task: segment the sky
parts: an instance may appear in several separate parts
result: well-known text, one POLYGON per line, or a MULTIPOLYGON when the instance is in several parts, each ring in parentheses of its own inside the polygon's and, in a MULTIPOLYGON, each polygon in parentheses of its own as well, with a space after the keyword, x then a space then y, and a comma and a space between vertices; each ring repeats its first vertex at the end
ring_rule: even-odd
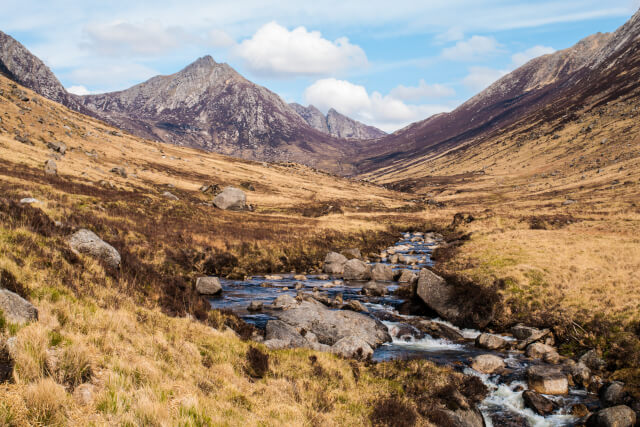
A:
POLYGON ((69 91, 79 94, 108 92, 125 89, 159 74, 173 74, 204 55, 210 55, 218 62, 226 62, 247 78, 279 94, 285 101, 314 105, 324 112, 331 108, 363 122, 390 132, 437 113, 450 111, 501 77, 535 57, 570 47, 581 39, 597 32, 611 32, 626 22, 640 7, 640 0, 395 0, 302 0, 166 1, 8 0, 3 0, 0 30, 13 36, 47 64, 69 91))

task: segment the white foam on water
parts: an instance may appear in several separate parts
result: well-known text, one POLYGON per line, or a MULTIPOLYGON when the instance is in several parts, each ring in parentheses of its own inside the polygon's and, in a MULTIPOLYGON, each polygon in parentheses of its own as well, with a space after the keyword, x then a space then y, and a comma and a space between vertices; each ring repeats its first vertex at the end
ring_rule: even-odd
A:
POLYGON ((436 339, 428 335, 421 339, 411 338, 407 341, 395 337, 392 330, 397 327, 395 323, 385 321, 381 322, 386 325, 391 335, 393 340, 389 345, 428 352, 432 351, 453 350, 464 350, 464 345, 460 344, 454 343, 446 339, 436 339))

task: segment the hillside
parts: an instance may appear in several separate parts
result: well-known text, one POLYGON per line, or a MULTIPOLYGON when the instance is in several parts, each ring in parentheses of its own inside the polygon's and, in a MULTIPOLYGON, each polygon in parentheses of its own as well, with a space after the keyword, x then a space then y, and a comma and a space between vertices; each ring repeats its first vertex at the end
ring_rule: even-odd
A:
POLYGON ((364 124, 354 120, 338 112, 334 108, 330 108, 326 116, 313 105, 306 107, 296 103, 291 103, 290 105, 309 125, 315 129, 338 138, 369 139, 375 139, 387 134, 381 130, 364 124))

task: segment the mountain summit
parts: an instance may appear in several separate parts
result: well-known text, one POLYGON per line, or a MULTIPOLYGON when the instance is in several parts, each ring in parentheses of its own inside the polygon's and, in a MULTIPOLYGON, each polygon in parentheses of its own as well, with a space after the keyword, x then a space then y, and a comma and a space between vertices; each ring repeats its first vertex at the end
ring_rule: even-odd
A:
POLYGON ((379 138, 386 135, 385 132, 372 126, 369 126, 348 117, 331 108, 326 116, 312 104, 306 107, 296 103, 291 103, 290 106, 312 127, 324 133, 340 138, 367 139, 372 139, 379 138))

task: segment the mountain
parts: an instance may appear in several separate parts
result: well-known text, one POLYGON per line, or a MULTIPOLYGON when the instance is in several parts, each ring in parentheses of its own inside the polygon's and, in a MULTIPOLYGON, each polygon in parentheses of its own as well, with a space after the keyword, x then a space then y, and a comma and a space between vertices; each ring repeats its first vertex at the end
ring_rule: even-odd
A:
POLYGON ((313 128, 327 134, 340 138, 367 139, 375 139, 387 135, 384 131, 364 124, 339 113, 335 109, 331 108, 326 116, 312 104, 306 107, 296 103, 291 103, 290 106, 313 128))
POLYGON ((73 108, 80 109, 80 107, 77 103, 68 93, 50 69, 38 58, 12 37, 0 31, 0 73, 19 84, 26 87, 47 98, 54 101, 73 108))
POLYGON ((183 146, 188 146, 250 159, 277 161, 295 161, 323 167, 334 170, 340 170, 338 159, 354 148, 348 143, 331 137, 313 128, 276 94, 247 80, 227 64, 216 62, 210 55, 199 59, 179 72, 168 76, 157 76, 126 90, 104 94, 76 97, 93 115, 136 135, 183 146))
POLYGON ((371 145, 361 154, 360 167, 365 171, 409 161, 422 155, 440 153, 507 126, 528 113, 544 106, 556 99, 563 91, 575 89, 570 82, 575 76, 593 68, 597 62, 608 56, 606 52, 615 35, 598 33, 582 40, 573 47, 534 59, 501 79, 463 104, 452 112, 435 115, 425 120, 410 125, 378 141, 375 145, 371 145))
MULTIPOLYGON (((385 148, 375 151, 368 147, 370 156, 362 161, 365 178, 404 189, 428 188, 436 181, 452 186, 452 180, 478 180, 477 176, 520 177, 522 189, 532 185, 543 175, 583 188, 591 173, 600 186, 628 182, 627 171, 638 167, 637 137, 640 133, 637 119, 640 109, 640 10, 627 23, 611 34, 596 34, 583 40, 571 48, 535 59, 501 79, 451 113, 438 115, 410 126, 378 141, 385 148)), ((489 184, 487 191, 495 192, 495 186, 489 184)), ((544 183, 547 190, 552 183, 544 183)))

